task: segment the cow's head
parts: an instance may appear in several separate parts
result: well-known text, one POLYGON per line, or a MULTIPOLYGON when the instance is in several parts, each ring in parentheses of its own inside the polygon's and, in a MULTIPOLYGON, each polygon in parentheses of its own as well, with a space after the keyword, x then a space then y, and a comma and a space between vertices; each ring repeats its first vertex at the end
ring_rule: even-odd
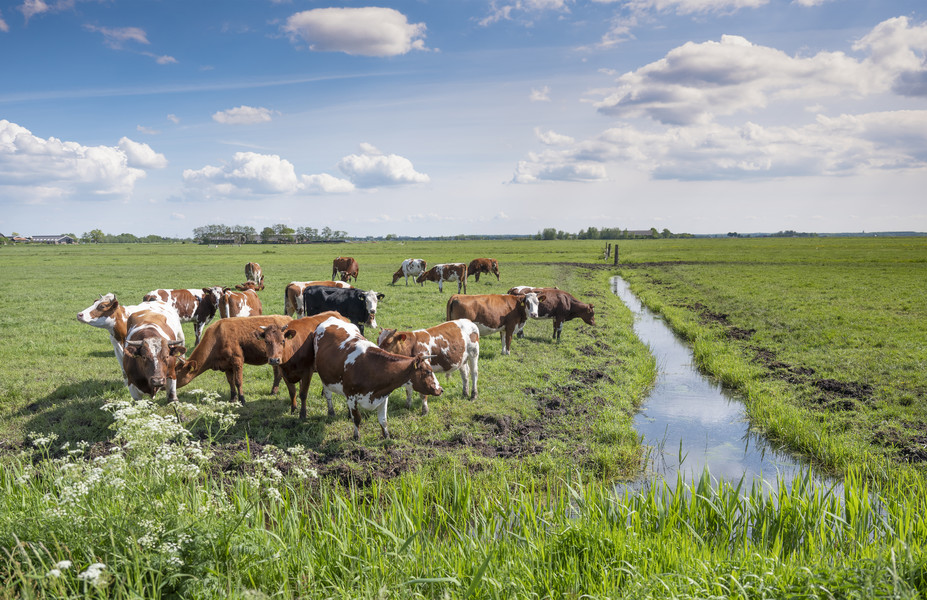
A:
POLYGON ((406 334, 398 332, 396 329, 382 329, 378 337, 377 344, 379 347, 390 352, 399 353, 399 349, 402 344, 407 338, 406 334))
POLYGON ((181 357, 187 352, 181 340, 168 341, 160 336, 150 336, 140 340, 126 340, 123 359, 125 372, 130 373, 130 362, 135 367, 134 371, 140 374, 145 380, 152 396, 165 386, 168 379, 176 379, 176 367, 183 364, 181 357))
POLYGON ((372 327, 377 327, 376 320, 376 316, 378 301, 386 296, 383 294, 371 290, 364 293, 364 299, 368 316, 366 324, 370 325, 372 327))
POLYGON ((546 295, 539 296, 534 292, 530 292, 525 294, 519 301, 524 305, 528 318, 537 319, 539 315, 538 312, 539 302, 546 300, 546 295))
POLYGON ((105 327, 107 320, 112 318, 113 313, 120 304, 113 293, 99 296, 100 298, 88 307, 78 313, 77 316, 78 321, 97 327, 105 327))
POLYGON ((404 276, 402 268, 401 268, 395 272, 392 279, 391 285, 395 285, 395 284, 398 280, 404 276))
POLYGON ((580 304, 579 307, 579 317, 585 322, 590 325, 595 325, 594 310, 594 304, 580 304))
POLYGON ((415 278, 416 283, 422 283, 428 280, 427 279, 428 273, 432 272, 423 270, 421 274, 420 274, 415 278))
POLYGON ((412 378, 410 379, 413 388, 416 392, 430 396, 440 396, 443 392, 431 365, 430 360, 435 356, 419 355, 414 358, 412 378))
POLYGON ((254 332, 255 337, 264 342, 266 355, 270 365, 280 365, 284 360, 284 354, 286 341, 295 337, 297 333, 297 330, 289 329, 287 325, 282 326, 273 324, 267 326, 263 326, 254 332))
POLYGON ((221 299, 223 295, 223 288, 219 286, 212 286, 214 287, 202 288, 204 294, 203 301, 207 303, 217 310, 221 299))

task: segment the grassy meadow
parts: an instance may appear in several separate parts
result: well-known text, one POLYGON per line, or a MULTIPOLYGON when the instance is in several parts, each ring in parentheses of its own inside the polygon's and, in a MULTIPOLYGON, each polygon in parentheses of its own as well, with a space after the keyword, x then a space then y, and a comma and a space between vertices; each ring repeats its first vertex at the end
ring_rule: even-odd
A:
MULTIPOLYGON (((925 358, 927 240, 811 239, 807 240, 648 240, 620 242, 620 267, 602 261, 600 241, 396 242, 344 245, 208 247, 181 244, 0 248, 10 285, 0 300, 0 461, 0 598, 515 598, 779 597, 916 598, 927 592, 927 487, 923 478, 925 358), (441 380, 445 391, 422 417, 417 397, 407 409, 403 389, 390 398, 389 425, 394 439, 382 440, 373 414, 363 421, 359 443, 337 396, 335 419, 328 419, 318 380, 313 383, 305 422, 290 414, 285 394, 270 396, 270 367, 245 367, 246 406, 229 405, 225 376, 211 371, 180 390, 179 406, 130 401, 106 332, 77 322, 75 314, 105 292, 133 305, 151 288, 239 284, 248 260, 262 264, 267 288, 259 293, 266 314, 282 313, 284 285, 292 280, 329 279, 332 257, 353 255, 361 265, 357 286, 386 293, 377 315, 381 327, 409 329, 441 323, 450 289, 388 284, 403 257, 424 257, 430 264, 498 258, 502 275, 470 282, 469 293, 503 293, 513 285, 555 285, 596 306, 595 328, 576 320, 565 325, 562 342, 552 343, 550 321, 531 322, 505 357, 497 334, 481 340, 479 399, 463 400, 458 374, 441 380), (643 452, 631 419, 657 373, 655 360, 632 333, 632 315, 609 291, 608 278, 620 272, 644 301, 693 343, 699 363, 725 383, 742 391, 754 426, 846 478, 840 493, 799 481, 772 491, 703 479, 669 488, 656 483, 638 495, 616 491, 615 483, 638 476, 643 452)), ((192 348, 192 324, 183 325, 192 348)))

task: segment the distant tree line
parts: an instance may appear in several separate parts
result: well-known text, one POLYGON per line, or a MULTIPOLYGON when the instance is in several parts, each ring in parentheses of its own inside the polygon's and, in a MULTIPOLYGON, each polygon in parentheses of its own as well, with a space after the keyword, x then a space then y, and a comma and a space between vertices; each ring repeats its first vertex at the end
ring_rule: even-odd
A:
POLYGON ((141 237, 128 233, 122 233, 117 235, 105 233, 100 229, 95 229, 84 233, 78 238, 72 234, 68 234, 84 243, 152 243, 179 242, 187 241, 182 238, 177 238, 155 235, 153 234, 141 237))
POLYGON ((532 239, 539 240, 586 239, 597 240, 638 239, 683 238, 693 237, 692 234, 684 233, 675 234, 665 227, 661 232, 654 228, 647 230, 632 230, 617 228, 602 228, 590 227, 575 233, 567 232, 553 228, 546 228, 534 235, 532 239))
POLYGON ((229 226, 222 224, 213 224, 195 228, 193 232, 194 240, 203 243, 230 243, 234 244, 257 243, 300 243, 332 241, 341 241, 349 237, 346 231, 334 230, 326 226, 320 230, 312 227, 300 227, 294 228, 281 224, 265 227, 259 233, 254 227, 239 225, 229 226))

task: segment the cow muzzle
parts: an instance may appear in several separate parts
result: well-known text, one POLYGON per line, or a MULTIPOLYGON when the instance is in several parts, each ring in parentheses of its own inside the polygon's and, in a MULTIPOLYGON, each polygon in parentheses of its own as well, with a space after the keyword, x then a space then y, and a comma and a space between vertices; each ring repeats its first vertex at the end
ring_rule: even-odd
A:
POLYGON ((277 366, 281 364, 281 359, 279 358, 269 358, 267 362, 271 365, 277 366))
POLYGON ((153 389, 154 388, 159 389, 164 387, 166 381, 165 377, 158 376, 149 378, 149 383, 153 389))

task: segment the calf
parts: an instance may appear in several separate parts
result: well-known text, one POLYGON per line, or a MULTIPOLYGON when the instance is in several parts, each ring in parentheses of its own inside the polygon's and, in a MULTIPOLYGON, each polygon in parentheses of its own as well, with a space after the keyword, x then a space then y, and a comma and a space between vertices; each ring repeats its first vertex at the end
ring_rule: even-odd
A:
POLYGON ((252 288, 259 291, 264 289, 263 281, 264 281, 262 270, 258 263, 250 262, 246 264, 245 269, 246 281, 244 285, 250 282, 256 287, 252 288))
MULTIPOLYGON (((329 311, 320 314, 295 320, 283 325, 273 324, 261 327, 256 334, 265 343, 265 352, 269 364, 277 366, 277 376, 282 377, 287 386, 291 403, 291 414, 296 411, 296 383, 299 382, 299 396, 301 400, 300 419, 306 419, 306 400, 312 376, 315 369, 315 358, 314 341, 315 331, 320 323, 332 317, 348 322, 338 312, 329 311)), ((329 403, 329 415, 334 416, 334 408, 329 403)), ((275 380, 275 394, 277 380, 275 380)))
POLYGON ((457 281, 458 287, 458 295, 463 287, 463 293, 466 293, 467 265, 463 263, 449 263, 436 265, 427 271, 418 276, 416 283, 422 283, 425 281, 434 281, 438 283, 439 287, 439 291, 443 292, 443 281, 457 281))
POLYGON ((166 303, 160 302, 148 302, 146 307, 131 314, 127 321, 127 334, 124 347, 123 368, 125 382, 133 399, 140 400, 146 394, 153 398, 160 389, 166 389, 168 401, 177 401, 176 365, 186 351, 180 320, 176 310, 166 303))
POLYGON ((491 258, 477 258, 470 262, 467 268, 467 275, 474 274, 476 282, 479 282, 480 275, 481 273, 494 274, 499 281, 499 273, 498 260, 491 258))
POLYGON ((113 292, 102 296, 88 307, 77 313, 77 320, 83 323, 108 330, 115 355, 121 369, 123 365, 124 345, 127 333, 127 320, 131 314, 146 307, 146 304, 127 306, 121 305, 113 292))
MULTIPOLYGON (((401 264, 400 268, 394 273, 391 285, 395 285, 400 277, 405 277, 405 283, 407 287, 409 275, 413 277, 413 282, 415 282, 417 277, 426 270, 427 264, 425 260, 421 259, 413 259, 409 258, 404 260, 401 264)), ((423 287, 425 282, 420 282, 423 287)))
POLYGON ((303 301, 305 314, 309 316, 328 311, 334 311, 338 312, 360 328, 360 332, 364 333, 364 326, 377 327, 376 316, 378 301, 383 298, 384 294, 373 291, 366 291, 354 288, 348 289, 326 287, 308 286, 303 293, 303 301))
POLYGON ((509 355, 512 336, 519 326, 524 324, 528 317, 537 318, 539 297, 534 292, 523 295, 504 295, 498 294, 469 296, 457 294, 450 296, 447 305, 447 320, 463 318, 473 321, 477 326, 481 335, 499 332, 502 340, 502 355, 509 355))
POLYGON ((422 394, 438 396, 442 391, 427 356, 406 357, 391 353, 379 348, 364 338, 356 326, 330 317, 317 327, 314 341, 316 370, 321 378, 330 413, 333 409, 331 397, 333 391, 345 396, 354 422, 354 440, 359 439, 360 409, 376 412, 384 439, 390 437, 387 425, 387 409, 389 393, 410 381, 413 389, 422 394))
MULTIPOLYGON (((563 323, 576 318, 580 318, 589 325, 595 325, 594 312, 594 306, 580 301, 570 294, 557 288, 532 288, 525 286, 519 286, 509 290, 509 294, 532 292, 543 295, 544 299, 538 303, 538 319, 553 319, 553 339, 560 341, 563 323)), ((518 337, 523 337, 523 323, 516 332, 518 337)))
POLYGON ((341 281, 348 282, 352 276, 356 282, 359 270, 359 266, 356 260, 351 257, 339 257, 333 260, 333 269, 331 279, 334 280, 337 273, 340 277, 341 281))
POLYGON ((220 318, 256 316, 262 315, 262 305, 255 291, 249 289, 239 292, 234 292, 227 288, 223 288, 219 304, 220 318))
POLYGON ((176 310, 181 322, 194 322, 195 344, 199 343, 202 330, 214 317, 218 309, 223 293, 223 288, 216 286, 198 289, 163 289, 153 290, 144 296, 144 302, 156 300, 168 303, 176 310))
MULTIPOLYGON (((448 373, 460 370, 464 396, 474 400, 477 396, 479 345, 479 329, 473 322, 466 319, 459 319, 454 321, 446 322, 431 328, 413 331, 381 330, 377 345, 385 350, 405 356, 432 356, 431 364, 434 371, 448 373)), ((409 382, 405 385, 408 408, 412 403, 412 386, 409 382)), ((428 414, 427 396, 422 394, 422 414, 428 414)))
MULTIPOLYGON (((230 389, 230 402, 240 401, 244 405, 245 399, 243 392, 243 368, 244 364, 261 365, 268 363, 264 341, 257 335, 263 327, 276 324, 281 326, 289 323, 293 319, 282 315, 221 318, 217 323, 205 330, 200 344, 196 346, 189 358, 177 367, 177 387, 183 387, 204 372, 210 370, 217 370, 225 373, 230 389)), ((275 387, 279 376, 275 370, 275 387)))
POLYGON ((305 288, 311 286, 334 287, 349 289, 354 287, 346 282, 336 281, 312 281, 302 282, 294 281, 287 285, 285 289, 285 293, 284 314, 291 316, 295 313, 297 318, 305 316, 305 312, 302 295, 305 288))

